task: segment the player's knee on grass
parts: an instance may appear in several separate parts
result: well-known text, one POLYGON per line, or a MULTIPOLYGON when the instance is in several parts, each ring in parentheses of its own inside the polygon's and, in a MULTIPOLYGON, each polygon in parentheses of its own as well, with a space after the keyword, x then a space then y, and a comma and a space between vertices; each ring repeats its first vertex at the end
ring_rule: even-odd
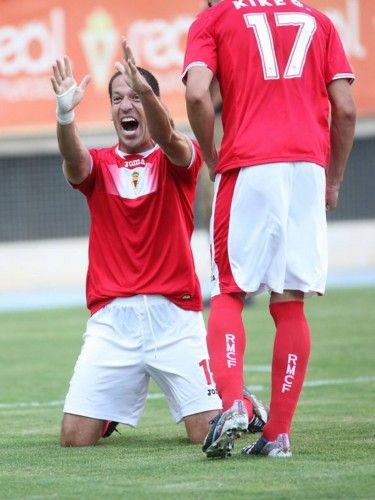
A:
POLYGON ((210 427, 210 423, 220 410, 213 410, 193 415, 190 415, 184 418, 184 421, 188 438, 191 444, 202 444, 205 438, 209 431, 210 427))
POLYGON ((93 446, 97 443, 101 436, 103 425, 103 421, 75 415, 68 414, 64 414, 61 429, 60 443, 62 447, 80 447, 93 446))

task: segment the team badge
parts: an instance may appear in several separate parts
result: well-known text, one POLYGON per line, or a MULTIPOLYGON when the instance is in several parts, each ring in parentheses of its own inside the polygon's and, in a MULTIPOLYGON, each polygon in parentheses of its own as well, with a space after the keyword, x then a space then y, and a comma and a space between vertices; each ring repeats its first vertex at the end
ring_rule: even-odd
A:
POLYGON ((142 176, 140 171, 133 171, 131 174, 130 179, 132 186, 133 189, 135 193, 138 193, 141 185, 142 176))
POLYGON ((111 176, 105 177, 106 185, 106 191, 110 194, 116 195, 126 199, 135 199, 147 195, 156 191, 158 183, 158 177, 153 164, 147 164, 143 158, 126 162, 123 166, 119 168, 118 164, 112 164, 107 167, 111 176))

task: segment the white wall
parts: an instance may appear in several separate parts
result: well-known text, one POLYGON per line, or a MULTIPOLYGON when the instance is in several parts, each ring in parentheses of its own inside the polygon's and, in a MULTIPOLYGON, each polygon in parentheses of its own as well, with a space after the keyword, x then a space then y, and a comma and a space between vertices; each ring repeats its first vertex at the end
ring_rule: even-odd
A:
MULTIPOLYGON (((16 303, 24 304, 26 309, 28 303, 33 304, 38 303, 38 297, 47 304, 53 304, 83 302, 87 261, 87 238, 75 238, 43 241, 7 243, 0 245, 0 309, 16 307, 16 303)), ((329 223, 329 285, 375 285, 375 220, 368 221, 334 222, 329 223)), ((194 232, 193 243, 193 251, 196 258, 197 271, 201 281, 204 295, 208 295, 210 264, 208 234, 204 230, 194 232)))

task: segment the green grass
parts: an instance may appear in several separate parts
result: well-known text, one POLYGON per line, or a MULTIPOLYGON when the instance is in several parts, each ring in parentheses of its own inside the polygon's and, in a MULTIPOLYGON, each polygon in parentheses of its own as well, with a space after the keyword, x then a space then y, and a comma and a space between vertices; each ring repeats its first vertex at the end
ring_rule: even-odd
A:
MULTIPOLYGON (((375 289, 356 290, 330 290, 325 297, 308 300, 306 306, 313 337, 313 347, 307 381, 333 381, 317 387, 305 386, 296 415, 292 435, 293 458, 289 460, 243 459, 237 453, 228 460, 208 461, 197 446, 187 444, 183 425, 175 426, 163 399, 149 400, 138 430, 120 426, 121 433, 101 442, 97 447, 88 449, 60 449, 58 439, 62 405, 31 407, 32 402, 45 403, 63 400, 75 361, 81 345, 81 336, 87 317, 86 311, 81 309, 55 310, 0 314, 0 498, 45 499, 53 498, 116 499, 204 498, 209 499, 375 499, 375 398, 374 340, 375 326, 375 289), (361 383, 355 382, 359 377, 368 377, 361 383)), ((273 338, 273 325, 268 313, 265 298, 259 298, 244 312, 248 334, 246 365, 269 365, 273 338)), ((263 386, 258 395, 267 401, 269 397, 269 374, 246 371, 246 384, 263 386)), ((250 439, 243 437, 236 445, 237 450, 250 439)), ((151 392, 161 392, 153 384, 151 392)))

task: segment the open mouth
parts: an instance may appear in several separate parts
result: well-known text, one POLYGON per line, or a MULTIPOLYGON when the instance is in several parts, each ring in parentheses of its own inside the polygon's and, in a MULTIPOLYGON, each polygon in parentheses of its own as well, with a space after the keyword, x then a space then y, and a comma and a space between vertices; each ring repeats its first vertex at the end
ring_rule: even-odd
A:
POLYGON ((126 117, 121 120, 121 126, 124 131, 129 132, 135 131, 138 127, 139 126, 139 122, 135 119, 131 117, 126 117))

